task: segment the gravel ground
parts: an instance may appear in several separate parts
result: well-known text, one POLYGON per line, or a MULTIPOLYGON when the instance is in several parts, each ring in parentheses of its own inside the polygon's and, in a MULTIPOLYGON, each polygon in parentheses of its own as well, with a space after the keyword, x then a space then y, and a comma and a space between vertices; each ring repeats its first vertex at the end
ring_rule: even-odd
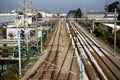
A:
MULTIPOLYGON (((58 79, 61 80, 68 80, 68 75, 69 77, 70 75, 69 80, 79 80, 79 67, 77 61, 77 57, 75 55, 73 56, 74 52, 74 48, 73 50, 72 45, 70 48, 68 52, 68 54, 66 58, 63 67, 62 65, 64 58, 67 52, 67 50, 70 44, 70 39, 68 34, 65 28, 65 26, 64 22, 61 22, 61 26, 60 24, 61 30, 59 44, 59 50, 58 48, 59 52, 57 58, 57 63, 56 65, 60 67, 56 69, 54 79, 56 78, 58 73, 60 69, 61 68, 62 68, 60 74, 60 75, 58 79), (70 68, 72 60, 73 57, 73 60, 71 71, 70 68)), ((33 71, 34 73, 34 71, 45 58, 47 56, 48 50, 49 50, 51 45, 50 45, 52 41, 51 40, 53 40, 53 36, 52 36, 50 41, 47 48, 44 50, 44 54, 43 55, 39 57, 38 61, 34 64, 32 68, 29 69, 31 70, 28 70, 25 76, 20 80, 25 80, 25 77, 29 76, 29 73, 30 75, 33 71)), ((53 35, 55 35, 54 33, 53 35)))

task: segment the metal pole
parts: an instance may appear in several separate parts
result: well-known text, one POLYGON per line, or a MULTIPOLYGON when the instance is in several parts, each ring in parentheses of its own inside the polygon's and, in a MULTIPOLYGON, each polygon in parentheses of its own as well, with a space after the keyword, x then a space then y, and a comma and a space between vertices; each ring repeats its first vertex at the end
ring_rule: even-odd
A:
POLYGON ((19 75, 21 75, 21 57, 20 44, 20 31, 18 31, 18 43, 19 55, 19 75))
POLYGON ((25 18, 26 20, 26 6, 25 8, 26 4, 26 0, 24 0, 24 27, 26 27, 25 22, 26 24, 25 18))
POLYGON ((106 0, 105 9, 106 7, 105 13, 105 17, 107 17, 108 11, 108 0, 106 0))
POLYGON ((30 2, 30 7, 32 10, 32 0, 30 2))
MULTIPOLYGON (((48 31, 49 29, 47 29, 47 39, 48 41, 48 31)), ((48 20, 47 22, 47 28, 48 28, 48 20)))
POLYGON ((83 72, 82 65, 83 67, 82 59, 82 55, 80 55, 80 80, 83 80, 83 72))
MULTIPOLYGON (((26 33, 25 37, 26 35, 26 41, 27 51, 28 53, 28 30, 27 25, 28 27, 26 20, 27 22, 26 18, 27 20, 27 5, 26 0, 24 0, 24 25, 26 33)), ((27 55, 28 57, 28 54, 27 55)))
POLYGON ((38 53, 39 53, 38 46, 38 10, 36 10, 36 41, 38 53))
POLYGON ((83 11, 84 9, 84 16, 86 13, 86 1, 84 0, 83 11))
POLYGON ((92 32, 94 32, 94 18, 92 21, 92 32))
POLYGON ((116 7, 115 10, 115 16, 114 29, 114 50, 113 54, 115 57, 116 53, 116 22, 117 18, 116 13, 116 7))
POLYGON ((43 53, 42 48, 42 24, 41 27, 41 53, 43 53))

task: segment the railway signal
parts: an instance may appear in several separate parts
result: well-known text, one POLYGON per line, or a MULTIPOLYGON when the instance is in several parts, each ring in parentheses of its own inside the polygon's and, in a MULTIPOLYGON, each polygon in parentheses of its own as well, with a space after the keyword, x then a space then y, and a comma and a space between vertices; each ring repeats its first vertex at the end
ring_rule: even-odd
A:
POLYGON ((20 38, 23 39, 25 38, 25 34, 24 30, 21 29, 20 34, 20 38))

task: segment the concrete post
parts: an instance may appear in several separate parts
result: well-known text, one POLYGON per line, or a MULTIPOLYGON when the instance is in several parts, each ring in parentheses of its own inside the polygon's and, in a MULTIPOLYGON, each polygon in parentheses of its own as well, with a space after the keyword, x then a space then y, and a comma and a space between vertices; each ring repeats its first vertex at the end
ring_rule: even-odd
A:
POLYGON ((94 31, 94 18, 92 21, 92 34, 94 31))
POLYGON ((113 54, 115 57, 116 53, 116 22, 117 18, 116 13, 116 7, 115 10, 115 16, 114 29, 114 50, 113 54))
POLYGON ((81 54, 80 56, 80 80, 83 80, 83 69, 82 66, 83 68, 82 56, 81 54))
POLYGON ((21 53, 20 48, 21 50, 20 45, 20 31, 18 31, 18 44, 19 56, 19 75, 21 75, 21 53))

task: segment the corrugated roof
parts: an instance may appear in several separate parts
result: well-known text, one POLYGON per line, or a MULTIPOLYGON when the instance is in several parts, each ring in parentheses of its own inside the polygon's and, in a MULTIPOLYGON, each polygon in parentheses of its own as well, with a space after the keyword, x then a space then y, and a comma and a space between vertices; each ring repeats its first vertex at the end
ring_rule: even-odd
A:
MULTIPOLYGON (((106 23, 102 23, 103 25, 114 28, 115 26, 114 24, 106 23)), ((120 29, 120 26, 118 24, 117 26, 116 24, 116 28, 120 29)))

